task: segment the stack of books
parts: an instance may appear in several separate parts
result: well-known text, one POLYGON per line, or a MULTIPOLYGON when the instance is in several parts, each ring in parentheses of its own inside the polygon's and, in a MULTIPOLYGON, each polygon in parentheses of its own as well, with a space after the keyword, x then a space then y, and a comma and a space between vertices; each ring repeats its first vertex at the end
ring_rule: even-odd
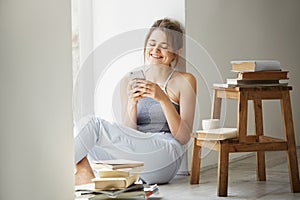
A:
POLYGON ((121 159, 117 159, 115 160, 102 160, 96 161, 93 163, 93 167, 98 173, 98 177, 92 180, 93 181, 95 185, 95 189, 103 190, 124 189, 130 186, 134 183, 139 179, 139 172, 143 171, 144 169, 144 163, 142 162, 130 160, 121 159))
POLYGON ((288 85, 288 72, 281 69, 280 61, 275 60, 242 60, 238 61, 231 61, 231 71, 237 74, 236 78, 230 78, 226 79, 226 83, 220 83, 214 84, 215 87, 223 87, 227 88, 232 87, 242 87, 265 86, 284 86, 288 85))
POLYGON ((144 171, 144 163, 142 162, 130 160, 120 159, 114 160, 103 160, 95 161, 92 167, 96 170, 98 174, 97 178, 92 179, 93 184, 90 184, 85 187, 77 188, 77 196, 84 197, 88 199, 99 199, 116 198, 118 199, 123 198, 132 199, 130 198, 146 199, 151 195, 158 192, 158 185, 146 185, 139 177, 139 172, 144 171))

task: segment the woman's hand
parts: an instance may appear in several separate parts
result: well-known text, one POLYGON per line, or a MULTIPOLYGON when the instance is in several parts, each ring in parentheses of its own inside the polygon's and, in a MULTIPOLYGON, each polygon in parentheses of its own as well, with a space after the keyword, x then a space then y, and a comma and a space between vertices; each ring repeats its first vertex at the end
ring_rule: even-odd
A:
POLYGON ((137 103, 142 97, 143 99, 142 94, 143 92, 138 89, 137 85, 137 81, 136 79, 132 80, 128 77, 125 77, 122 79, 120 92, 122 107, 121 106, 122 112, 122 123, 127 126, 132 128, 135 129, 137 128, 137 103))
POLYGON ((128 105, 133 106, 135 106, 137 104, 138 100, 142 98, 142 96, 143 92, 139 89, 138 84, 138 79, 133 79, 135 80, 131 80, 128 82, 127 89, 128 101, 128 105))
POLYGON ((136 99, 144 98, 145 97, 149 97, 159 102, 163 101, 166 99, 168 99, 167 95, 165 93, 158 84, 145 80, 136 79, 133 86, 134 89, 133 89, 136 93, 136 99))

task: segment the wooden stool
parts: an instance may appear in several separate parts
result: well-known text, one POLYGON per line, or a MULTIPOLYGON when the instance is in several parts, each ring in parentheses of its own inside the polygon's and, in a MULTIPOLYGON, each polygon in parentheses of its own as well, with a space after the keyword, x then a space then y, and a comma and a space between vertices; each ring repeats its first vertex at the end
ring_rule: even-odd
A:
POLYGON ((231 139, 215 141, 209 141, 194 137, 194 141, 191 171, 190 184, 198 184, 199 182, 201 158, 201 147, 207 147, 219 152, 218 171, 218 196, 227 196, 228 186, 228 169, 229 153, 242 152, 256 152, 256 161, 257 181, 266 181, 265 162, 265 151, 286 151, 289 170, 291 192, 300 192, 300 186, 297 156, 294 132, 293 122, 289 91, 292 90, 292 86, 265 86, 263 87, 245 87, 225 88, 213 87, 214 93, 212 113, 211 117, 220 119, 221 107, 222 98, 232 99, 236 99, 238 106, 237 129, 238 135, 236 139, 231 139), (284 135, 284 139, 280 139, 264 136, 263 129, 262 100, 270 100, 272 99, 277 99, 281 101, 281 108, 283 121, 284 135), (253 100, 255 135, 247 135, 247 120, 248 100, 253 100))

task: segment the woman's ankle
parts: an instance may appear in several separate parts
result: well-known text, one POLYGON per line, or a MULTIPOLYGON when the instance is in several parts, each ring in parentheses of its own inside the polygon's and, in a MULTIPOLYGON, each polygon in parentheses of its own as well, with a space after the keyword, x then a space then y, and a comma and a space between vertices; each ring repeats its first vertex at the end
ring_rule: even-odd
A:
POLYGON ((80 161, 80 162, 76 164, 75 181, 75 185, 78 185, 92 183, 92 179, 95 178, 93 171, 86 157, 80 161))

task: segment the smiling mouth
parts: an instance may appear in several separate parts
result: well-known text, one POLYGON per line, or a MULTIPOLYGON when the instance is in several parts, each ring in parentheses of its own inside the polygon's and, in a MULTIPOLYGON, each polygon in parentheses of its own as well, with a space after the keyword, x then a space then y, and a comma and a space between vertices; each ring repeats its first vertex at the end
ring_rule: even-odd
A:
POLYGON ((158 55, 152 54, 151 53, 151 57, 155 58, 156 59, 161 59, 163 57, 158 55))

